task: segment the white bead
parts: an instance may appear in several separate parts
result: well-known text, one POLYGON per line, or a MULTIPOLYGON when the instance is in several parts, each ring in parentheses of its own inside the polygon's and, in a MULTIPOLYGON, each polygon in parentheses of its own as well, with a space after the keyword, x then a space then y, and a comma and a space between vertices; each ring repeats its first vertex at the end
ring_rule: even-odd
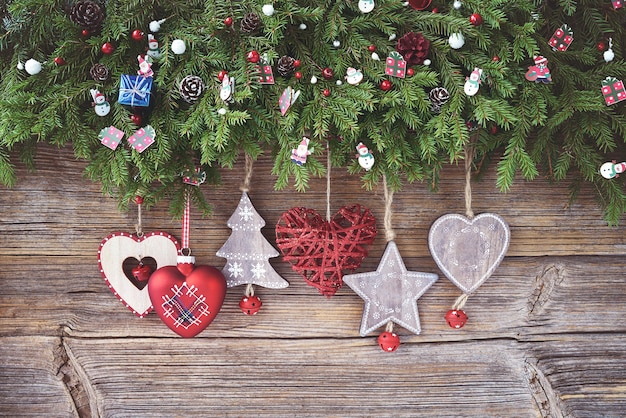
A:
POLYGON ((223 115, 224 115, 228 112, 227 111, 225 108, 222 108, 218 109, 218 114, 223 115))
POLYGON ((376 61, 380 61, 380 59, 379 55, 375 52, 374 51, 371 55, 372 59, 376 61))
POLYGON ((28 74, 33 75, 35 75, 41 72, 42 66, 42 64, 36 60, 31 58, 32 59, 27 60, 25 64, 24 63, 24 68, 28 74))
POLYGON ((391 41, 395 40, 397 35, 395 33, 393 34, 392 34, 387 38, 391 41))
POLYGON ((262 6, 262 10, 263 14, 267 16, 271 16, 274 14, 275 10, 272 4, 266 4, 262 6))
POLYGON ((20 61, 19 63, 18 61, 17 68, 19 70, 24 70, 24 64, 20 61))
POLYGON ((461 8, 462 6, 462 2, 459 0, 455 0, 453 3, 453 5, 454 9, 458 9, 457 10, 461 8))
POLYGON ((302 22, 299 26, 299 29, 304 30, 308 29, 307 28, 307 25, 303 23, 302 22))
POLYGON ((408 6, 409 4, 409 2, 407 1, 402 3, 404 7, 408 6))
POLYGON ((342 86, 342 81, 340 80, 336 80, 336 85, 340 86, 341 84, 342 86))
POLYGON ((333 46, 336 48, 338 48, 341 44, 339 40, 334 40, 333 42, 333 46))
POLYGON ((312 84, 316 84, 318 80, 316 76, 312 76, 310 82, 312 84))
POLYGON ((429 59, 425 59, 423 62, 424 65, 427 66, 431 65, 431 60, 429 59))
POLYGON ((465 41, 463 35, 460 33, 452 33, 450 36, 448 41, 450 46, 454 49, 459 49, 464 46, 465 41))
POLYGON ((183 54, 186 50, 186 46, 183 40, 179 39, 175 39, 172 43, 171 45, 171 49, 174 53, 178 55, 183 54))

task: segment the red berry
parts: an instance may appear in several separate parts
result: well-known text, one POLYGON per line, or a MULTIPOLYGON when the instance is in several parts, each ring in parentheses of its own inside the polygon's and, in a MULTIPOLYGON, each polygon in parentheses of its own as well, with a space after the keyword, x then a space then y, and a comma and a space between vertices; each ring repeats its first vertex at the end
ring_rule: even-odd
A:
POLYGON ((65 59, 62 57, 58 56, 54 58, 55 65, 56 64, 60 66, 61 65, 65 65, 66 63, 65 59))
POLYGON ((483 21, 483 20, 482 16, 478 13, 473 13, 469 18, 471 24, 475 26, 479 26, 482 25, 483 21))
POLYGON ((374 52, 376 50, 376 46, 372 44, 373 45, 369 45, 368 47, 368 51, 370 52, 374 52))
POLYGON ((408 68, 406 71, 406 75, 409 77, 413 76, 415 72, 413 68, 408 68))
POLYGON ((228 73, 226 70, 222 70, 218 73, 217 77, 219 81, 222 81, 224 78, 228 73))
POLYGON ((130 119, 134 125, 139 126, 141 126, 143 121, 142 119, 142 115, 140 114, 132 114, 130 117, 130 119))
POLYGON ((331 93, 330 89, 324 89, 323 92, 322 92, 325 97, 329 97, 331 93))
POLYGON ((248 62, 254 63, 258 63, 260 59, 260 55, 259 54, 256 50, 252 50, 247 54, 247 58, 248 62))
POLYGON ((140 41, 142 40, 144 36, 144 32, 138 29, 135 29, 132 33, 131 35, 132 39, 136 41, 140 41))
POLYGON ((144 200, 142 196, 138 195, 136 195, 134 199, 134 202, 139 205, 143 203, 144 200))
POLYGON ((387 80, 383 80, 380 85, 380 88, 384 91, 388 91, 392 88, 392 84, 391 81, 387 80))
POLYGON ((445 314, 445 319, 449 326, 453 328, 458 329, 462 328, 468 320, 467 316, 463 310, 450 310, 445 314))
POLYGON ((254 296, 245 296, 240 300, 239 306, 243 313, 249 315, 253 315, 257 314, 263 304, 258 296, 252 295, 254 296))
POLYGON ((334 75, 334 73, 332 69, 328 67, 327 67, 322 70, 322 76, 326 79, 332 79, 334 75))
POLYGON ((301 61, 296 59, 296 60, 293 61, 293 64, 295 68, 299 68, 301 64, 301 61))
POLYGON ((491 127, 490 132, 493 136, 494 135, 498 133, 498 129, 497 125, 495 125, 491 127))
POLYGON ((387 331, 380 334, 378 338, 378 343, 381 349, 386 352, 391 352, 396 351, 400 344, 400 339, 398 335, 394 333, 387 331))
POLYGON ((92 34, 91 33, 88 29, 84 29, 81 31, 81 35, 84 37, 88 37, 92 34))
POLYGON ((233 22, 233 18, 229 16, 224 19, 224 24, 228 27, 232 26, 233 22))
POLYGON ((113 44, 109 42, 105 42, 101 47, 101 50, 104 54, 109 55, 113 53, 115 49, 114 45, 113 44))
POLYGON ((438 13, 438 9, 439 8, 435 7, 432 9, 432 13, 438 13))
POLYGON ((302 78, 302 73, 298 71, 294 73, 295 78, 299 80, 300 79, 302 78))
POLYGON ((136 280, 141 282, 148 281, 152 273, 153 272, 151 267, 147 265, 140 263, 140 264, 132 269, 132 275, 136 280))
POLYGON ((599 41, 596 46, 598 51, 602 51, 601 52, 606 50, 606 43, 603 41, 599 41))
POLYGON ((500 61, 500 57, 496 55, 492 57, 492 61, 494 62, 498 62, 500 61))

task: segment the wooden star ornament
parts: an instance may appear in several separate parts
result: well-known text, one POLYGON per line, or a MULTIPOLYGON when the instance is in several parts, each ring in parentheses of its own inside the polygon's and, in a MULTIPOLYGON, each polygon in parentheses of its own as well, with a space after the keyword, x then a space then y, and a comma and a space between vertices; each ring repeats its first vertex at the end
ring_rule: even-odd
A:
POLYGON ((365 303, 360 330, 360 335, 365 336, 377 328, 390 322, 394 322, 415 334, 419 334, 421 330, 417 305, 417 301, 430 287, 438 278, 438 274, 408 271, 394 241, 389 241, 376 271, 346 275, 343 279, 345 283, 363 299, 365 303))

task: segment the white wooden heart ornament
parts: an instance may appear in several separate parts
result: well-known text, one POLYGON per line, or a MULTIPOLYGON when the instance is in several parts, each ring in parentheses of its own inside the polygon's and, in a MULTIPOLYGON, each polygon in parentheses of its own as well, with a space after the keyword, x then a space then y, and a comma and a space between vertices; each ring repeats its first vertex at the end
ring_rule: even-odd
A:
POLYGON ((466 294, 473 292, 494 272, 504 257, 510 243, 510 233, 508 225, 500 215, 489 213, 482 213, 470 219, 462 215, 456 214, 447 214, 437 219, 430 228, 428 240, 429 248, 432 256, 444 275, 466 294))
POLYGON ((141 318, 148 314, 152 309, 152 304, 148 292, 147 286, 140 289, 128 278, 123 268, 124 259, 135 258, 138 262, 145 258, 153 258, 156 262, 156 268, 176 265, 178 253, 180 247, 178 241, 171 234, 164 232, 154 232, 146 233, 140 236, 125 232, 117 232, 109 235, 102 241, 98 253, 98 261, 101 274, 111 290, 120 300, 128 308, 136 315, 141 318))

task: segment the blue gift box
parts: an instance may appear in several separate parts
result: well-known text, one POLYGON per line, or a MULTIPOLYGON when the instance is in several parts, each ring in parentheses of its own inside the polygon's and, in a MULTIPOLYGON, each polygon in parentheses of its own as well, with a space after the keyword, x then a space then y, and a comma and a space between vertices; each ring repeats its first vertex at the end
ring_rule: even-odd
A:
POLYGON ((121 75, 118 102, 123 105, 127 105, 135 107, 148 107, 150 103, 151 92, 153 79, 151 77, 147 77, 135 75, 121 75))

